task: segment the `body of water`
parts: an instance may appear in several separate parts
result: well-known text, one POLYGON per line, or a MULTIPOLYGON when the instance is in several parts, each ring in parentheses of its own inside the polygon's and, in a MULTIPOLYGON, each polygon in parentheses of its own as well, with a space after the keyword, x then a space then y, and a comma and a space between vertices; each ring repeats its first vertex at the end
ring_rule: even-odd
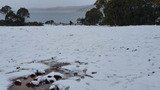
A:
MULTIPOLYGON (((53 20, 57 23, 61 23, 59 22, 65 23, 69 23, 71 21, 75 23, 77 22, 75 21, 79 18, 85 17, 85 13, 90 9, 94 7, 93 5, 90 5, 86 6, 78 6, 62 7, 47 8, 45 9, 29 9, 30 14, 30 18, 27 18, 26 21, 29 22, 36 21, 45 23, 43 22, 45 22, 49 20, 53 20)), ((2 14, 0 14, 0 19, 4 19, 6 17, 2 14)))
POLYGON ((81 18, 85 16, 85 13, 83 12, 31 12, 30 18, 26 20, 29 21, 35 21, 44 22, 48 20, 53 20, 57 23, 61 22, 65 23, 69 23, 69 21, 71 21, 76 22, 77 18, 81 18))

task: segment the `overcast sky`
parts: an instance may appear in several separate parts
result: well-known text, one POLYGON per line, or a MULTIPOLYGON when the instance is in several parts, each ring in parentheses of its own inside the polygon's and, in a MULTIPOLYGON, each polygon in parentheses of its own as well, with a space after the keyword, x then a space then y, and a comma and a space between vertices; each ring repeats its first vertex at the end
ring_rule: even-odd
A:
POLYGON ((77 6, 86 5, 95 4, 93 3, 97 0, 0 0, 0 7, 5 6, 3 5, 8 5, 14 8, 15 9, 20 7, 33 8, 41 8, 54 7, 69 6, 77 6))

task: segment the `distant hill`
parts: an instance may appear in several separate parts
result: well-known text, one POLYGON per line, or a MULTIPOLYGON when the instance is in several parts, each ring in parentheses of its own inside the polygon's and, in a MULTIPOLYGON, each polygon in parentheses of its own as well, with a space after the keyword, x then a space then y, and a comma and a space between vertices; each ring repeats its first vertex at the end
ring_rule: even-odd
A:
POLYGON ((61 22, 68 23, 70 20, 76 23, 77 18, 81 18, 85 16, 85 13, 89 10, 95 6, 93 5, 88 5, 84 6, 75 6, 61 7, 45 8, 35 8, 29 9, 31 17, 30 15, 30 19, 27 20, 32 21, 37 21, 44 22, 48 20, 54 20, 56 22, 61 22))
POLYGON ((85 6, 71 6, 63 7, 59 7, 45 8, 35 8, 29 9, 31 13, 32 12, 85 12, 89 10, 95 6, 93 5, 87 5, 85 6))

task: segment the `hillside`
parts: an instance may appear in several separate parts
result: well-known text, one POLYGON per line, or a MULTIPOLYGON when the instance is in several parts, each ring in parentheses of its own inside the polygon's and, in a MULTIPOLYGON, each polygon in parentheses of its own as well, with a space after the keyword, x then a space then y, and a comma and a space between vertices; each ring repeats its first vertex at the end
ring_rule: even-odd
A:
POLYGON ((67 66, 63 66, 62 69, 67 70, 72 72, 81 71, 85 71, 85 73, 77 73, 81 76, 74 76, 66 78, 63 80, 55 81, 54 84, 58 83, 58 84, 71 87, 69 90, 134 90, 159 90, 160 79, 159 74, 160 76, 160 33, 159 26, 139 26, 117 27, 111 27, 103 26, 105 27, 93 26, 45 26, 41 27, 0 27, 0 62, 1 60, 0 69, 0 79, 1 77, 0 86, 0 90, 7 90, 8 85, 12 84, 11 80, 12 80, 18 77, 29 75, 38 70, 42 71, 52 66, 57 62, 62 62, 71 63, 67 66))

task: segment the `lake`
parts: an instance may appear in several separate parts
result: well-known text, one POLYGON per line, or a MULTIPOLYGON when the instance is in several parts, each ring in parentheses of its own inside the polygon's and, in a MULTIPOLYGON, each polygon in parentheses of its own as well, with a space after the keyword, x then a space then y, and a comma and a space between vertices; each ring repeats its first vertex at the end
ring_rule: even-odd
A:
POLYGON ((57 23, 61 22, 68 23, 70 22, 68 21, 71 21, 76 22, 77 18, 81 18, 85 16, 85 13, 79 12, 31 12, 30 18, 26 21, 37 21, 44 22, 48 20, 53 20, 57 23))
MULTIPOLYGON (((85 17, 85 13, 90 9, 93 8, 93 5, 90 5, 86 6, 78 6, 62 7, 47 8, 45 9, 29 9, 30 14, 30 18, 26 19, 27 22, 32 21, 34 21, 43 22, 43 23, 49 20, 53 20, 57 23, 61 23, 59 22, 65 23, 69 23, 69 21, 71 21, 75 23, 76 23, 77 18, 80 18, 85 17)), ((0 19, 4 19, 5 18, 4 15, 0 14, 0 19)))

